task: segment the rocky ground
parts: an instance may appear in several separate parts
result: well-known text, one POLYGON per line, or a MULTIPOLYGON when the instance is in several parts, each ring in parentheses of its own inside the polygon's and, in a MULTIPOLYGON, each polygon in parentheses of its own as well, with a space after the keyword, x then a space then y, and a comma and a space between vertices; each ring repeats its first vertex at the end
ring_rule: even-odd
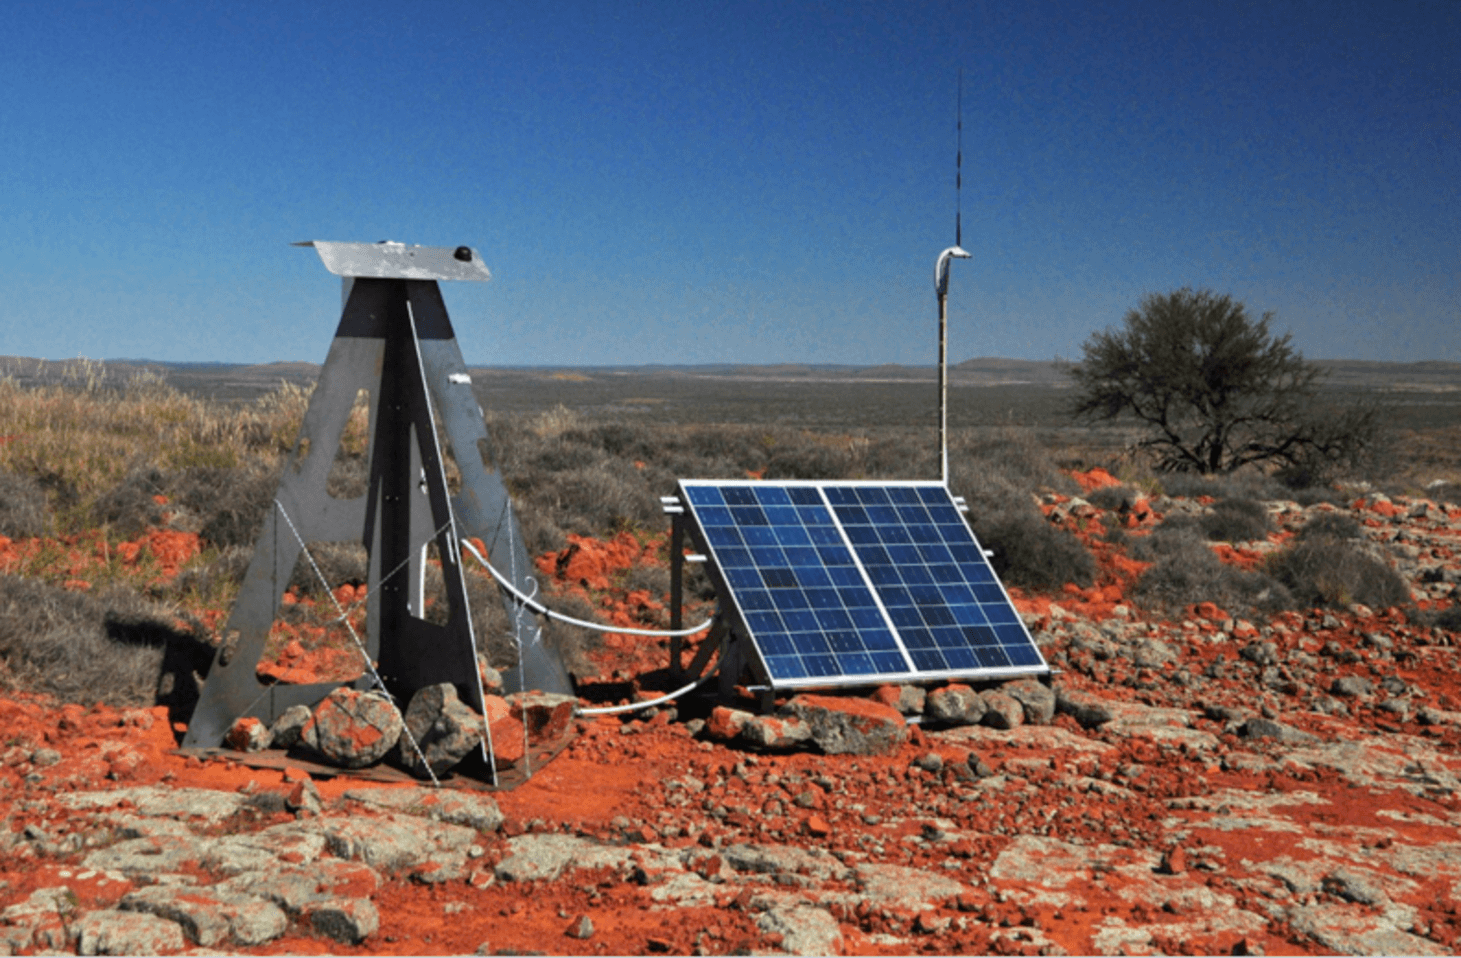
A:
MULTIPOLYGON (((577 720, 571 744, 520 787, 498 793, 379 784, 179 755, 166 711, 73 707, 17 695, 0 704, 0 951, 83 953, 749 953, 1451 953, 1461 946, 1461 690, 1453 634, 1408 620, 1402 610, 1355 607, 1243 617, 1207 604, 1161 619, 1124 601, 1133 567, 1110 553, 1095 587, 1015 600, 1056 668, 1053 691, 1029 682, 1002 688, 884 689, 863 697, 798 696, 771 717, 694 707, 577 720)), ((1279 530, 1266 541, 1216 546, 1224 561, 1250 566, 1319 514, 1336 511, 1360 520, 1368 542, 1392 561, 1424 607, 1445 608, 1457 581, 1461 509, 1358 493, 1348 506, 1268 503, 1279 530)), ((598 652, 606 677, 639 670, 665 653, 652 643, 619 639, 598 652)), ((541 565, 569 589, 596 548, 541 565)), ((1102 517, 1080 501, 1050 501, 1053 522, 1102 517)), ((613 607, 616 616, 660 611, 643 595, 613 607)), ((1154 523, 1162 510, 1154 503, 1127 524, 1154 523)))

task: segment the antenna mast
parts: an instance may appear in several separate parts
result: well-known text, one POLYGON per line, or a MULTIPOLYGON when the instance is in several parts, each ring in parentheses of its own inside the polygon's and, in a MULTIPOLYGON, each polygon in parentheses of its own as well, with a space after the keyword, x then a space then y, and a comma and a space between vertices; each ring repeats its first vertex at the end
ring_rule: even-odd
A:
POLYGON ((957 136, 956 163, 956 241, 954 246, 943 251, 937 260, 935 276, 939 310, 938 376, 939 384, 939 440, 942 483, 947 487, 949 480, 947 429, 947 296, 950 260, 954 258, 970 258, 970 254, 961 247, 961 178, 962 156, 962 68, 958 75, 957 112, 956 124, 957 136))

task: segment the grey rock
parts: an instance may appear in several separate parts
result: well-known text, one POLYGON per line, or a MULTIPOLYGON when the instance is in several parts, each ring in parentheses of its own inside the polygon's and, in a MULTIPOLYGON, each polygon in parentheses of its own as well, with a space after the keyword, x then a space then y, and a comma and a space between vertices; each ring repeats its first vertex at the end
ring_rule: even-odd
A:
POLYGON ((1368 695, 1372 688, 1371 683, 1361 676, 1351 675, 1336 679, 1332 685, 1330 690, 1332 694, 1343 697, 1358 697, 1368 695))
POLYGON ((269 730, 274 748, 286 750, 298 746, 301 742, 302 731, 312 714, 306 705, 296 705, 288 708, 277 718, 269 730))
POLYGON ((345 798, 379 808, 467 827, 484 832, 496 832, 505 818, 493 799, 484 794, 475 794, 449 789, 380 787, 351 789, 345 793, 345 798))
POLYGON ((782 938, 781 948, 786 954, 810 956, 842 954, 842 938, 838 921, 824 909, 806 901, 773 905, 756 917, 756 927, 765 934, 780 934, 782 938))
POLYGON ((1277 646, 1271 642, 1257 641, 1244 646, 1239 653, 1241 657, 1261 667, 1275 665, 1278 660, 1277 646))
POLYGON ((342 686, 333 691, 317 705, 310 719, 301 732, 302 743, 319 754, 330 763, 345 768, 362 768, 380 761, 397 744, 403 727, 402 718, 394 705, 381 694, 361 692, 348 686, 342 686))
POLYGON ((864 700, 839 700, 826 696, 798 695, 787 704, 785 712, 805 722, 811 729, 813 741, 827 754, 884 755, 895 753, 908 738, 907 722, 895 710, 864 700))
POLYGON ((925 717, 936 722, 958 725, 976 725, 981 721, 986 710, 986 704, 976 691, 964 685, 952 685, 934 690, 927 694, 924 711, 925 717))
POLYGON ((50 767, 59 764, 62 760, 63 756, 59 751, 48 748, 40 748, 31 753, 30 761, 38 767, 50 767))
POLYGON ((1371 874, 1352 869, 1341 867, 1335 869, 1323 879, 1322 886, 1324 891, 1348 901, 1377 906, 1387 904, 1390 900, 1380 883, 1371 874))
POLYGON ((217 824, 238 812, 247 803, 247 796, 231 792, 223 792, 197 788, 173 788, 150 786, 101 791, 58 793, 55 797, 58 802, 76 811, 99 810, 126 804, 133 805, 134 815, 184 820, 201 819, 209 824, 217 824))
POLYGON ((401 815, 391 815, 381 818, 330 818, 320 821, 319 828, 332 854, 341 859, 362 861, 374 868, 390 871, 406 870, 424 864, 439 854, 464 859, 468 849, 477 838, 476 830, 451 824, 401 815))
POLYGON ((942 757, 936 752, 927 752, 915 759, 913 764, 917 767, 929 772, 937 773, 944 768, 944 763, 942 757))
POLYGON ((201 864, 212 871, 231 876, 251 871, 266 870, 278 866, 282 856, 289 856, 287 860, 296 865, 307 865, 317 860, 326 849, 326 839, 314 827, 298 822, 288 822, 251 833, 227 836, 209 842, 205 847, 201 864))
POLYGON ((813 739, 811 727, 805 722, 795 717, 777 717, 753 715, 744 724, 741 731, 742 738, 751 743, 764 748, 789 748, 813 739))
POLYGON ((206 839, 159 836, 126 840, 90 853, 82 861, 86 869, 119 872, 133 878, 176 872, 189 863, 201 863, 207 854, 209 843, 206 839))
POLYGON ((920 686, 912 685, 899 685, 897 689, 897 698, 893 705, 899 712, 905 715, 922 714, 925 710, 927 698, 927 690, 920 686))
POLYGON ((572 922, 565 933, 570 937, 580 940, 585 940, 593 936, 594 930, 594 926, 588 915, 580 915, 576 920, 572 922))
POLYGON ((1131 654, 1131 661, 1136 668, 1156 669, 1175 659, 1175 655, 1167 645, 1159 640, 1148 638, 1136 645, 1131 654))
POLYGON ((266 943, 283 935, 287 927, 287 917, 281 909, 271 902, 251 896, 191 887, 154 885, 135 890, 123 897, 119 906, 122 910, 150 913, 178 924, 189 939, 204 947, 210 947, 229 938, 239 945, 257 945, 266 943))
POLYGON ((77 953, 82 955, 155 955, 180 951, 187 946, 182 930, 176 923, 150 914, 109 910, 88 913, 75 923, 72 930, 78 937, 77 953))
POLYGON ((1365 912, 1347 905, 1323 904, 1297 907, 1289 910, 1289 925, 1295 932, 1307 935, 1326 949, 1334 953, 1358 955, 1442 955, 1451 953, 1437 943, 1402 930, 1385 916, 1365 912))
POLYGON ((754 844, 738 844, 723 848, 720 855, 727 865, 740 872, 779 875, 806 875, 819 880, 840 880, 848 876, 848 869, 837 859, 828 854, 817 854, 817 850, 808 851, 792 846, 769 846, 754 844))
POLYGON ((863 898, 873 903, 911 911, 926 910, 952 898, 967 890, 966 886, 954 879, 921 869, 885 864, 860 864, 855 867, 855 878, 863 898))
POLYGON ((1084 728, 1095 728, 1113 720, 1115 714, 1109 702, 1083 692, 1061 688, 1056 688, 1057 709, 1060 713, 1069 714, 1084 728))
POLYGON ((1310 744, 1320 741, 1317 737, 1276 721, 1264 718, 1253 717, 1246 720, 1237 731, 1238 736, 1245 739, 1271 738, 1286 744, 1310 744))
MULTIPOLYGON (((636 849, 603 845, 588 839, 558 834, 528 834, 509 839, 507 852, 493 871, 500 881, 553 881, 567 868, 590 869, 605 868, 623 871, 631 866, 636 849)), ((646 850, 642 848, 637 850, 642 859, 646 850)))
POLYGON ((398 753, 401 764, 414 774, 426 778, 428 766, 435 775, 443 774, 458 763, 484 740, 483 718, 459 700, 455 687, 448 682, 421 688, 412 698, 405 715, 405 734, 400 735, 398 753))
POLYGON ((1036 679, 1024 679, 1005 684, 1000 690, 1023 705, 1025 723, 1033 725, 1047 725, 1053 720, 1056 710, 1056 697, 1053 690, 1036 679))
POLYGON ((327 859, 323 859, 309 866, 279 865, 268 870, 243 873, 213 886, 214 893, 245 895, 272 901, 291 915, 296 915, 309 905, 338 898, 365 897, 374 893, 381 884, 380 875, 364 864, 327 859))
POLYGON ((988 690, 979 694, 986 708, 982 721, 983 724, 999 730, 1011 730, 1024 724, 1025 709, 1023 705, 1013 697, 997 690, 988 690))
POLYGON ((307 920, 315 932, 345 944, 358 944, 379 930, 379 913, 375 906, 368 898, 349 898, 310 904, 304 910, 302 917, 307 920))

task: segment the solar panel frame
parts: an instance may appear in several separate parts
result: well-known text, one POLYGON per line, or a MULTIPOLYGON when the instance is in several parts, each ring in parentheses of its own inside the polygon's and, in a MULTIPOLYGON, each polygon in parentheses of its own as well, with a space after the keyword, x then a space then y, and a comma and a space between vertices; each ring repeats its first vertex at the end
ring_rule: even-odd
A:
POLYGON ((986 680, 1048 674, 1050 670, 946 487, 937 481, 815 480, 681 480, 681 491, 692 542, 712 559, 708 567, 727 612, 752 649, 754 669, 771 688, 809 688, 952 679, 986 680))

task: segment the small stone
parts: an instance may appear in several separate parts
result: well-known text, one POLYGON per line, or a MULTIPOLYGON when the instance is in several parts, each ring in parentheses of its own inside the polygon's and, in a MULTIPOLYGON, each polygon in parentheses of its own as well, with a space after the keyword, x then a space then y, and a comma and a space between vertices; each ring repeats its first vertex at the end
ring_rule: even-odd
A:
POLYGON ((307 920, 315 932, 344 944, 357 945, 379 929, 379 913, 370 899, 353 898, 349 899, 337 899, 307 905, 301 916, 307 920))
POLYGON ((570 937, 581 940, 586 940, 594 934, 594 925, 588 916, 580 914, 570 925, 565 933, 570 937))
POLYGON ((1184 849, 1180 845, 1167 850, 1163 855, 1160 864, 1160 871, 1165 874, 1176 875, 1184 873, 1187 867, 1184 849))
POLYGON ((754 715, 743 724, 741 735, 748 742, 766 748, 789 748, 811 740, 812 732, 807 723, 795 718, 781 718, 754 715))
POLYGON ((273 739, 269 729, 257 717, 245 716, 235 721, 225 736, 225 745, 237 751, 251 753, 263 751, 270 747, 273 739))
POLYGON ((285 804, 288 811, 310 815, 319 815, 323 810, 323 801, 319 790, 311 779, 306 779, 295 784, 285 797, 285 804))
POLYGON ((287 750, 300 744, 302 730, 311 717, 310 709, 304 705, 294 705, 285 710, 268 729, 274 748, 287 750))
POLYGON ((810 836, 817 838, 823 838, 830 835, 832 829, 830 824, 821 815, 813 814, 806 819, 803 826, 806 833, 810 836))
POLYGON ((59 764, 62 760, 63 756, 59 751, 48 748, 42 748, 34 751, 30 757, 30 761, 38 767, 50 767, 59 764))
POLYGON ((944 766, 942 756, 935 752, 928 752, 918 757, 914 762, 915 766, 929 772, 936 773, 942 770, 944 766))
POLYGON ((979 694, 966 685, 952 684, 942 688, 936 689, 927 695, 925 710, 926 717, 932 721, 958 725, 976 725, 983 719, 987 706, 979 694))
POLYGON ((712 711, 705 728, 706 733, 713 738, 725 741, 732 740, 740 736, 747 723, 756 717, 753 713, 717 705, 712 711))
POLYGON ((1025 707, 1014 698, 1000 691, 988 690, 980 694, 986 708, 983 718, 983 724, 1000 730, 1011 730, 1024 724, 1025 707))
POLYGON ((1369 681, 1360 676, 1351 675, 1336 679, 1331 687, 1330 692, 1335 695, 1345 697, 1358 697, 1368 695, 1372 689, 1369 681))
POLYGON ((1053 719, 1056 709, 1056 696, 1052 689, 1035 679, 1025 679, 1005 684, 1000 691, 1018 701, 1023 706, 1025 723, 1033 725, 1048 725, 1053 719))

